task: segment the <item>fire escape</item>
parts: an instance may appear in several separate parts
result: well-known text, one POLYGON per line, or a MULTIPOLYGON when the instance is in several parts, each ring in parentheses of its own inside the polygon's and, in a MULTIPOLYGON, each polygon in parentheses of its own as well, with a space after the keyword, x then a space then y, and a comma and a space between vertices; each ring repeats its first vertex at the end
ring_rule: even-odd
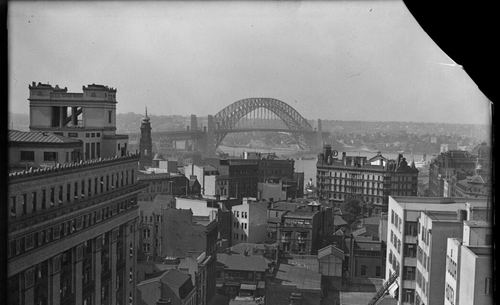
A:
POLYGON ((375 295, 368 304, 369 305, 374 305, 378 303, 394 283, 398 277, 398 275, 399 274, 395 273, 391 275, 391 276, 381 287, 377 292, 375 295))

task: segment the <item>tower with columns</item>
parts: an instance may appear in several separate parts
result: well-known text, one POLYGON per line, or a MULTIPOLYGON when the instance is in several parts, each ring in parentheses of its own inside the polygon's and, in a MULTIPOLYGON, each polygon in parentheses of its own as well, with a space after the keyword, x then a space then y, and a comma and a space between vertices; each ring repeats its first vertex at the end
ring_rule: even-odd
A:
POLYGON ((83 150, 82 159, 86 160, 127 155, 128 135, 122 135, 116 134, 116 88, 95 84, 91 84, 82 87, 83 93, 70 93, 67 88, 61 88, 57 85, 44 84, 32 82, 29 86, 30 132, 51 132, 57 135, 78 139, 83 142, 83 150))

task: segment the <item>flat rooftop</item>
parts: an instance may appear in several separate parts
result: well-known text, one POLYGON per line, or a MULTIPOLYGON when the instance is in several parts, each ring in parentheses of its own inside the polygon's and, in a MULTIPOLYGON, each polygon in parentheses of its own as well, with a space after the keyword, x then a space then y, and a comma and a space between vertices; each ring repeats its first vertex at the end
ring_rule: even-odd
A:
POLYGON ((477 256, 492 256, 492 250, 491 246, 464 246, 466 247, 477 256))
POLYGON ((424 214, 434 221, 452 221, 456 222, 460 221, 457 218, 457 213, 452 211, 425 211, 424 214))
POLYGON ((464 224, 470 227, 479 228, 490 228, 492 227, 491 223, 487 221, 473 220, 467 220, 469 221, 465 221, 464 224))

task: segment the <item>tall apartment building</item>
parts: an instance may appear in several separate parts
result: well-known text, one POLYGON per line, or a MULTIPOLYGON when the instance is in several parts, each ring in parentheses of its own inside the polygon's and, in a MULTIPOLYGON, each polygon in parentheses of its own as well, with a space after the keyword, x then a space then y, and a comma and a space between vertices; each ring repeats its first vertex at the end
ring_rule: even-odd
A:
POLYGON ((116 135, 116 89, 101 85, 91 84, 82 88, 83 93, 69 93, 67 88, 62 89, 57 85, 55 86, 33 82, 29 87, 30 115, 30 132, 52 132, 57 135, 77 139, 83 142, 83 159, 86 160, 103 157, 123 156, 127 155, 128 135, 116 135))
POLYGON ((418 236, 416 274, 415 280, 416 284, 415 291, 415 304, 438 304, 436 305, 444 304, 443 292, 445 288, 446 253, 443 248, 449 237, 461 238, 463 231, 463 221, 461 211, 428 211, 420 213, 418 224, 418 236))
MULTIPOLYGON (((488 213, 486 200, 482 199, 459 198, 405 197, 389 196, 389 202, 387 236, 387 245, 386 272, 385 279, 389 279, 395 273, 399 275, 396 281, 399 290, 395 296, 398 300, 399 304, 416 304, 416 289, 417 259, 419 240, 423 235, 421 232, 419 236, 419 220, 421 217, 421 210, 427 213, 438 212, 454 212, 457 216, 464 220, 485 220, 492 217, 488 213)), ((441 244, 441 252, 444 252, 444 246, 446 239, 441 244)), ((426 239, 428 233, 425 233, 426 239)), ((422 233, 422 226, 420 230, 422 233)), ((462 234, 458 232, 455 234, 462 234)))
POLYGON ((444 305, 477 304, 493 304, 492 236, 491 225, 489 222, 481 221, 465 221, 463 228, 463 238, 448 238, 447 242, 444 305))
POLYGON ((137 180, 137 170, 138 154, 122 157, 105 158, 19 172, 9 174, 8 183, 8 195, 11 213, 8 222, 8 240, 7 249, 9 304, 135 304, 135 288, 136 248, 137 244, 136 227, 138 213, 137 198, 143 187, 137 180))
POLYGON ((389 196, 417 196, 418 170, 412 162, 410 166, 401 153, 396 160, 389 160, 381 155, 380 152, 375 156, 369 159, 359 156, 346 156, 345 151, 341 158, 337 158, 332 150, 330 145, 325 145, 322 153, 320 154, 316 165, 317 169, 317 189, 320 197, 331 203, 340 203, 347 198, 354 196, 359 198, 366 202, 371 202, 374 206, 373 214, 378 214, 387 210, 388 200, 389 196))

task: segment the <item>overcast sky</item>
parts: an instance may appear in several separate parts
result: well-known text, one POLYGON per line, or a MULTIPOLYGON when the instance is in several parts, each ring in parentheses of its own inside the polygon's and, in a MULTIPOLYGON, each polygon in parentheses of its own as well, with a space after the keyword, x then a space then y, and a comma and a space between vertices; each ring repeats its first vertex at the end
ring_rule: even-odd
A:
POLYGON ((105 2, 62 1, 44 2, 16 1, 9 3, 8 27, 9 43, 9 111, 16 113, 29 113, 28 86, 33 81, 68 87, 68 92, 81 92, 82 85, 94 83, 117 88, 117 113, 143 113, 147 105, 149 113, 164 115, 214 114, 237 100, 252 97, 270 97, 286 102, 308 119, 379 121, 404 121, 489 124, 489 102, 466 73, 449 58, 420 27, 402 1, 374 1, 230 2, 160 1, 146 2, 121 1, 105 2))

